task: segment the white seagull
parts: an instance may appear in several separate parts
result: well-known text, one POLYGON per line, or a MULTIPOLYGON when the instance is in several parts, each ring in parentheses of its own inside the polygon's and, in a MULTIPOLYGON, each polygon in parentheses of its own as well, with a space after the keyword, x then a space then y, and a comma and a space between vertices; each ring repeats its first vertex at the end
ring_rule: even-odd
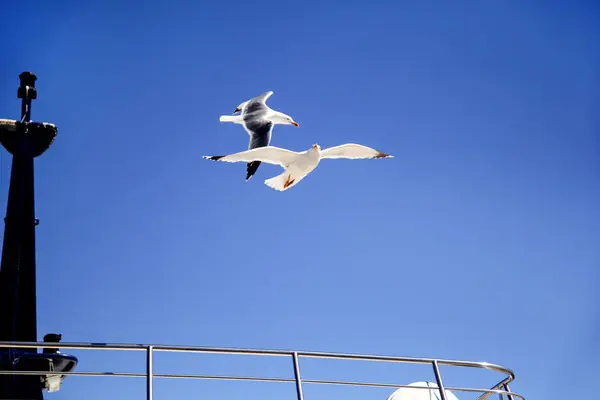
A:
POLYGON ((263 182, 268 186, 279 191, 284 191, 296 185, 306 176, 315 169, 322 159, 334 159, 338 158, 357 159, 394 158, 392 156, 372 148, 357 144, 350 143, 329 148, 322 150, 318 144, 314 144, 311 148, 303 152, 296 152, 272 146, 267 146, 249 150, 233 154, 220 156, 203 156, 203 158, 216 161, 229 162, 246 162, 259 161, 281 166, 284 170, 282 174, 266 180, 263 182))
MULTIPOLYGON (((273 93, 273 91, 269 91, 240 104, 235 110, 234 114, 241 111, 241 115, 224 115, 220 117, 220 122, 229 122, 241 124, 248 133, 250 137, 248 149, 253 149, 270 145, 273 128, 275 124, 285 124, 299 126, 289 115, 273 110, 266 105, 266 101, 273 93)), ((260 165, 261 161, 252 161, 247 164, 247 171, 246 182, 252 177, 260 165)))

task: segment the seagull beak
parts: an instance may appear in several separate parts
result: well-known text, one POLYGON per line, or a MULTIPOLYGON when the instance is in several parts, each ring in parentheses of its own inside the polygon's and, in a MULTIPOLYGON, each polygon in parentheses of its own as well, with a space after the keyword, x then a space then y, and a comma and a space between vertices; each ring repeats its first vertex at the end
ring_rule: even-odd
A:
POLYGON ((233 113, 234 114, 241 111, 241 109, 240 108, 236 108, 233 113))
POLYGON ((297 122, 293 121, 292 120, 291 124, 297 127, 299 127, 299 124, 297 122))

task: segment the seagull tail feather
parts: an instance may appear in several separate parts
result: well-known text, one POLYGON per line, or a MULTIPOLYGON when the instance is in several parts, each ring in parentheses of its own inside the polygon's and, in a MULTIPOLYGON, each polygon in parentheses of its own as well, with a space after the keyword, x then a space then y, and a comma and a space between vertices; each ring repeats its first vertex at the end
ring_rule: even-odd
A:
POLYGON ((228 115, 223 115, 219 117, 220 122, 226 122, 241 123, 243 122, 243 118, 239 115, 232 116, 228 115))
POLYGON ((272 178, 265 180, 264 183, 268 186, 278 191, 284 191, 296 185, 299 181, 303 179, 306 175, 299 175, 290 171, 286 170, 281 174, 272 178))

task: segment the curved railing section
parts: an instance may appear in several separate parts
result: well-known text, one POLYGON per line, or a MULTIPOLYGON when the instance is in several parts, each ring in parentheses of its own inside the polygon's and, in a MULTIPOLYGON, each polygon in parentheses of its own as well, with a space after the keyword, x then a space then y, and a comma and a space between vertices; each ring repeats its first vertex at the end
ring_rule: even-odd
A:
MULTIPOLYGON (((484 400, 493 395, 510 400, 525 399, 524 397, 510 390, 510 384, 515 378, 513 371, 502 366, 485 362, 480 362, 424 358, 353 354, 282 350, 202 347, 191 346, 139 344, 75 343, 57 343, 52 346, 64 349, 134 351, 142 351, 146 353, 146 373, 99 371, 80 371, 60 372, 61 379, 67 376, 104 376, 142 378, 146 380, 146 399, 153 400, 153 384, 155 379, 167 378, 267 382, 286 382, 295 384, 297 396, 297 400, 304 400, 303 385, 310 384, 355 386, 389 388, 397 389, 402 388, 433 390, 428 386, 411 386, 404 384, 397 384, 359 381, 303 379, 300 373, 300 361, 304 358, 314 358, 340 360, 348 360, 430 365, 433 370, 438 389, 437 393, 440 400, 448 400, 444 391, 482 393, 476 400, 484 400), (154 373, 153 357, 156 352, 170 352, 216 354, 250 355, 270 357, 288 357, 295 378, 282 378, 259 376, 183 374, 174 374, 154 373), (462 387, 449 387, 444 385, 439 366, 487 369, 504 375, 500 381, 489 389, 462 387)), ((8 351, 25 352, 29 349, 48 347, 48 342, 0 342, 0 353, 8 351)), ((0 375, 38 375, 42 377, 49 375, 49 371, 28 371, 0 370, 0 375)))

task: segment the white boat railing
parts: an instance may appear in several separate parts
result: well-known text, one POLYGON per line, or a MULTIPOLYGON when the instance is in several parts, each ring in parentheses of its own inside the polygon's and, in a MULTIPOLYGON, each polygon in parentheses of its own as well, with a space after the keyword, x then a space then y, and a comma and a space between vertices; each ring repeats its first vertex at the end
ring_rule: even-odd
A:
MULTIPOLYGON (((505 367, 485 362, 464 361, 440 359, 371 355, 302 351, 231 348, 203 347, 150 344, 71 343, 70 343, 26 342, 0 342, 0 353, 5 349, 34 349, 48 347, 57 347, 63 349, 141 351, 146 352, 146 373, 99 371, 82 371, 60 372, 64 376, 103 376, 141 378, 146 379, 146 400, 153 400, 153 384, 155 379, 167 378, 267 382, 282 382, 295 383, 297 396, 297 400, 304 400, 303 384, 338 385, 389 388, 408 388, 420 390, 433 390, 427 386, 412 386, 401 384, 337 380, 302 379, 300 372, 300 360, 304 358, 369 361, 395 363, 431 365, 435 376, 440 400, 447 400, 444 391, 482 393, 476 400, 484 400, 495 394, 497 398, 512 400, 526 398, 510 390, 510 384, 515 378, 513 371, 505 367), (258 376, 182 374, 174 374, 154 373, 153 356, 158 352, 250 355, 261 356, 289 357, 295 378, 281 378, 258 376), (504 376, 498 383, 488 389, 444 386, 439 366, 445 366, 486 369, 500 373, 504 376)), ((28 371, 0 370, 0 375, 48 375, 48 371, 28 371)))

